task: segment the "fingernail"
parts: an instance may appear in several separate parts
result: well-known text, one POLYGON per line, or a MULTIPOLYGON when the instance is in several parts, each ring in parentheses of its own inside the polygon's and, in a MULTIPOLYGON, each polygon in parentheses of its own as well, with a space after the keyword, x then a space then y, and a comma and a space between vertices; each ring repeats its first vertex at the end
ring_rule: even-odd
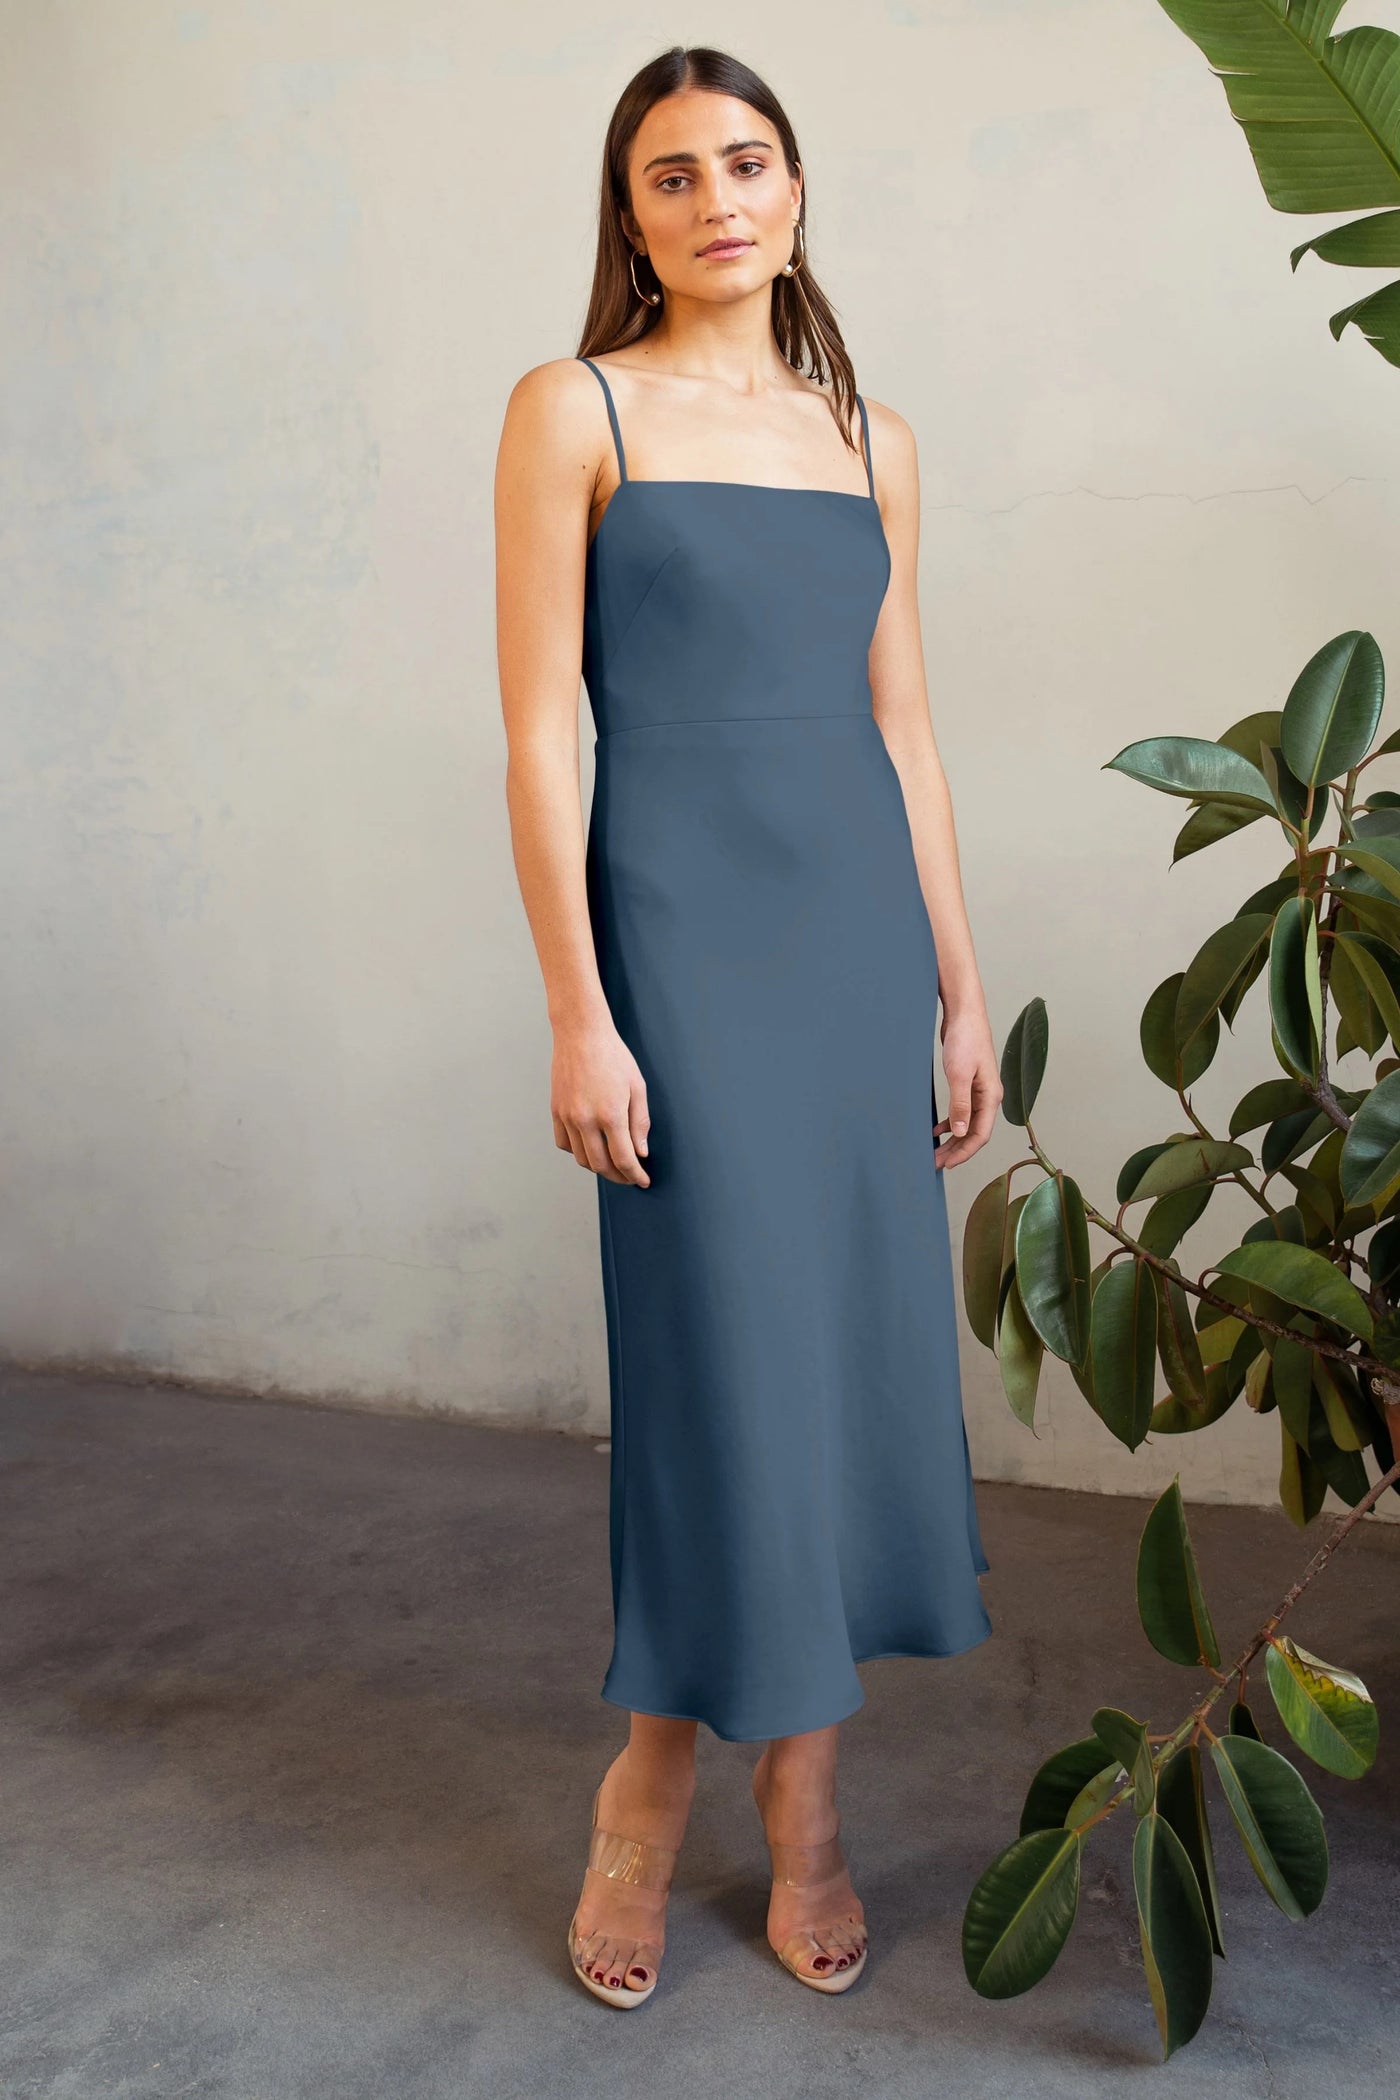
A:
POLYGON ((965 1120, 958 1119, 953 1122, 953 1129, 955 1134, 960 1135, 965 1133, 967 1126, 965 1120))

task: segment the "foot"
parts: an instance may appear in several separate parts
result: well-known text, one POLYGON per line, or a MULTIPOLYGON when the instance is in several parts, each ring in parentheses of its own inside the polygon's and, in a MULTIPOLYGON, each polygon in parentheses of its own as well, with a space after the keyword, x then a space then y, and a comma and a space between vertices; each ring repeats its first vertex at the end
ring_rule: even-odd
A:
MULTIPOLYGON (((771 1888, 766 1937, 781 1960, 819 1983, 848 1970, 859 1961, 866 1947, 865 1916, 844 1862, 823 1878, 798 1887, 775 1879, 771 1888)), ((782 1845, 820 1846, 838 1834, 838 1813, 829 1795, 819 1799, 773 1772, 770 1744, 757 1761, 752 1780, 753 1793, 769 1840, 782 1845)))
MULTIPOLYGON (((664 1943, 668 1890, 636 1885, 587 1867, 574 1925, 574 1948, 580 1968, 608 1987, 648 1991, 655 1982, 664 1943)), ((635 1777, 625 1745, 605 1774, 598 1797, 597 1826, 633 1839, 678 1849, 683 1837, 694 1787, 694 1768, 674 1776, 635 1777)))

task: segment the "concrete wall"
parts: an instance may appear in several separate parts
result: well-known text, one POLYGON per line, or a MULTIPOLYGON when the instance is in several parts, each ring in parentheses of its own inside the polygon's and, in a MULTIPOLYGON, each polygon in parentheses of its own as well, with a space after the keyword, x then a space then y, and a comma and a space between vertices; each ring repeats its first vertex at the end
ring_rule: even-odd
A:
MULTIPOLYGON (((964 876, 998 1041, 1031 995, 1048 1000, 1053 1048, 1037 1136, 1102 1206, 1125 1154, 1179 1121, 1135 1047, 1143 999, 1280 859, 1256 832, 1167 874, 1180 808, 1100 769, 1125 742, 1158 729, 1213 735, 1245 709, 1280 703, 1303 660, 1338 629, 1369 625, 1399 667, 1400 373, 1323 324, 1360 281, 1286 256, 1317 225, 1272 214, 1206 65, 1149 0, 906 0, 854 16, 843 5, 501 10, 440 0, 4 2, 0 334, 6 400, 0 945, 7 1021, 0 1070, 0 1340, 11 1358, 603 1430, 607 1380, 592 1181, 552 1144, 544 1002, 508 853, 492 625, 491 477, 504 399, 522 369, 575 348, 589 271, 599 150, 610 104, 634 68, 671 39, 727 44, 769 75, 792 109, 808 170, 812 262, 839 306, 864 391, 904 412, 919 434, 925 501, 923 608, 934 721, 955 792, 964 876)), ((990 1356, 964 1335, 968 1424, 982 1475, 1139 1492, 1181 1470, 1195 1496, 1273 1499, 1274 1425, 1249 1419, 1127 1457, 1052 1367, 1038 1440, 1010 1419, 990 1356)), ((1272 1067, 1257 994, 1198 1098, 1209 1117, 1272 1067)), ((1022 1149, 1009 1128, 949 1182, 957 1231, 976 1191, 1022 1149)), ((1364 0, 1362 18, 1397 25, 1396 0, 1364 0)), ((1199 1229, 1186 1255, 1203 1264, 1222 1242, 1199 1229)))

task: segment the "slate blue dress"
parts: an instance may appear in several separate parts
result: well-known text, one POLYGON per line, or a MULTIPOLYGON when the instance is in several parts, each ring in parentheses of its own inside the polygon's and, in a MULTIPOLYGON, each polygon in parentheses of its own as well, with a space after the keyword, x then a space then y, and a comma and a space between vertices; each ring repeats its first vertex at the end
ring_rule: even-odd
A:
POLYGON ((874 485, 866 404, 858 395, 869 494, 729 481, 630 479, 614 398, 600 367, 584 358, 603 385, 621 479, 586 553, 583 673, 597 736, 585 875, 594 947, 611 1016, 647 1082, 650 1187, 597 1180, 611 1411, 609 1532, 614 1638, 601 1696, 631 1710, 696 1719, 727 1740, 762 1741, 839 1722, 865 1702, 856 1663, 880 1656, 952 1656, 992 1632, 977 1578, 985 1570, 962 1409, 945 1186, 934 1160, 938 965, 899 778, 873 712, 867 659, 891 567, 874 485))

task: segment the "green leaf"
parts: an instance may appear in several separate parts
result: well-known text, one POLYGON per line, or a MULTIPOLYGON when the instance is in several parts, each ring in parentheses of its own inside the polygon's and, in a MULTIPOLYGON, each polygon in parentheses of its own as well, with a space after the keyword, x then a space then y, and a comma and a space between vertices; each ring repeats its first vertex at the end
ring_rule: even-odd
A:
POLYGON ((1002 1385, 1012 1411, 1020 1421, 1034 1432, 1034 1414, 1044 1351, 1042 1342, 1031 1323, 1024 1307, 1017 1277, 1013 1275, 1008 1285, 997 1330, 997 1356, 1002 1385))
POLYGON ((1119 770, 1132 779, 1166 793, 1202 803, 1223 802, 1274 813, 1274 801, 1263 773, 1245 757, 1213 741, 1191 737, 1167 736, 1140 740, 1125 747, 1101 770, 1119 770))
POLYGON ((1202 1027, 1226 1008, 1226 1019, 1231 1017, 1230 997, 1249 977, 1269 936, 1273 922, 1272 914, 1254 913, 1231 919, 1209 936, 1188 966, 1178 994, 1175 1018, 1177 1056, 1181 1056, 1202 1027))
POLYGON ((1146 1814, 1155 1796, 1156 1777, 1145 1725, 1122 1710, 1103 1706, 1093 1714, 1091 1724, 1105 1749, 1133 1780, 1135 1809, 1139 1815, 1146 1814))
POLYGON ((1020 1832, 1023 1836, 1036 1829, 1063 1829, 1069 1809, 1085 1785, 1107 1770, 1114 1773, 1120 1769, 1116 1760, 1106 1766, 1104 1745, 1096 1734, 1064 1747, 1044 1761, 1033 1777, 1021 1813, 1020 1832))
POLYGON ((1027 1316, 1046 1347, 1063 1361, 1080 1364, 1086 1356, 1090 1340, 1091 1304, 1089 1281, 1091 1265, 1087 1220, 1078 1184, 1058 1170, 1032 1189, 1017 1221, 1015 1239, 1016 1277, 1027 1316))
POLYGON ((1140 1821, 1134 1836, 1133 1871, 1142 1951, 1152 2003, 1163 2045, 1164 2060, 1198 2031, 1208 2007, 1213 1976, 1213 1950, 1209 1924, 1192 1863, 1178 1835, 1164 1816, 1153 1811, 1140 1821))
POLYGON ((1257 1741, 1263 1741, 1249 1705, 1245 1702, 1236 1700, 1231 1706, 1229 1718, 1229 1732, 1236 1735, 1245 1735, 1257 1741))
POLYGON ((1364 1683, 1357 1676, 1321 1661, 1286 1636, 1271 1637, 1266 1649, 1267 1679, 1278 1713, 1293 1740, 1314 1761, 1340 1778, 1361 1777, 1373 1765, 1378 1745, 1379 1727, 1377 1709, 1364 1683))
POLYGON ((1373 348, 1394 365, 1400 365, 1400 280, 1362 297, 1329 317, 1329 328, 1335 339, 1339 339, 1346 326, 1354 324, 1373 348))
POLYGON ((1238 1276, 1262 1287, 1289 1305, 1304 1308, 1367 1340, 1372 1334, 1372 1313, 1358 1289, 1342 1271, 1316 1250, 1284 1241, 1269 1239, 1249 1242, 1229 1252, 1217 1266, 1221 1272, 1238 1276))
POLYGON ((1027 1125, 1045 1071, 1048 1055, 1048 1015, 1044 1000, 1038 996, 1030 1001, 1018 1016, 1009 1033, 1000 1064, 1000 1074, 1003 1090, 1000 1113, 1007 1122, 1020 1126, 1027 1125))
POLYGON ((1274 1042, 1283 1062, 1298 1078, 1314 1080, 1318 1077, 1323 1027, 1316 916, 1311 899, 1300 896, 1282 904, 1275 920, 1269 955, 1269 1002, 1274 1042))
POLYGON ((1203 1785, 1200 1749, 1195 1742, 1186 1742, 1163 1764, 1158 1777, 1158 1809, 1180 1840, 1192 1864, 1205 1909, 1214 1951, 1224 1956, 1223 1930, 1210 1829, 1203 1785))
POLYGON ((1272 1382, 1282 1424, 1297 1443, 1306 1448, 1313 1386, 1312 1368, 1315 1354, 1302 1343, 1280 1338, 1274 1343, 1272 1382))
POLYGON ((1349 1205, 1372 1203, 1386 1196, 1400 1177, 1400 1071, 1393 1071, 1373 1088, 1356 1111, 1342 1147, 1340 1163, 1340 1183, 1346 1200, 1349 1205))
POLYGON ((1211 1757, 1247 1856, 1274 1903, 1295 1921, 1312 1912, 1323 1898, 1328 1874, 1328 1849, 1321 1813, 1300 1773, 1283 1757, 1268 1746, 1245 1735, 1230 1734, 1210 1743, 1211 1757))
POLYGON ((1372 635, 1352 629, 1333 638, 1314 654, 1295 682, 1283 711, 1282 746, 1287 766, 1304 785, 1316 785, 1339 778, 1366 757, 1379 723, 1384 697, 1384 672, 1381 654, 1372 635))
POLYGON ((1206 1397, 1204 1406, 1187 1406, 1174 1396, 1159 1401, 1154 1408, 1149 1423, 1149 1434, 1186 1434, 1209 1426, 1223 1417, 1239 1396, 1243 1383, 1232 1383, 1228 1364, 1206 1367, 1206 1397))
POLYGON ((1157 1500, 1145 1523, 1139 1547, 1136 1576, 1138 1609, 1143 1628, 1151 1644, 1167 1658, 1187 1666, 1220 1667, 1220 1652, 1190 1541, 1178 1476, 1157 1500))
POLYGON ((1130 1194, 1121 1200, 1133 1202, 1162 1196, 1254 1166, 1254 1158, 1248 1147, 1230 1141, 1192 1136, 1171 1141, 1160 1149, 1142 1172, 1130 1194))
POLYGON ((1091 1336, 1093 1405, 1106 1427, 1130 1450, 1135 1450, 1147 1434, 1152 1412, 1156 1364, 1157 1295, 1150 1272, 1141 1262, 1134 1260, 1114 1263, 1100 1281, 1092 1299, 1091 1336))
POLYGON ((1305 5, 1268 0, 1223 6, 1220 0, 1160 0, 1167 14, 1200 48, 1221 81, 1232 113, 1244 132, 1269 204, 1281 212, 1332 212, 1400 203, 1400 175, 1394 151, 1394 110, 1400 87, 1400 45, 1391 33, 1363 26, 1335 39, 1330 33, 1342 0, 1308 0, 1305 5))
POLYGON ((1076 1913, 1079 1893, 1081 1842, 1076 1833, 1043 1828, 1019 1837, 985 1870, 971 1892, 963 1920, 962 1949, 965 1972, 975 1991, 986 1998, 1006 1998, 1028 1990, 1049 1971, 1065 1943, 1076 1913))
POLYGON ((1211 1064, 1219 1039, 1218 1021, 1209 1023, 1190 1037, 1184 1059, 1178 1064, 1176 1017, 1178 995, 1186 973, 1178 971, 1159 984, 1146 1003, 1140 1021, 1140 1045, 1147 1068, 1174 1092, 1187 1090, 1211 1064))
POLYGON ((1383 267, 1400 265, 1400 210, 1387 210, 1333 228, 1302 243, 1290 252, 1290 263, 1295 270, 1303 256, 1311 252, 1331 264, 1350 267, 1383 267))
POLYGON ((994 1348, 998 1310, 1003 1284, 1012 1259, 1015 1220, 1024 1197, 1011 1199, 1009 1170, 984 1186, 970 1208, 964 1228, 962 1257, 964 1300, 973 1334, 987 1348, 994 1348))
POLYGON ((1209 1395, 1205 1368, 1202 1361, 1198 1335, 1194 1327, 1186 1294, 1177 1279, 1154 1266, 1152 1273, 1158 1299, 1157 1337, 1159 1357, 1170 1393, 1187 1408, 1201 1410, 1207 1405, 1209 1395))
POLYGON ((1297 1528, 1304 1528, 1315 1519, 1325 1499, 1327 1484, 1326 1478, 1311 1458, 1306 1448, 1293 1437, 1280 1418, 1281 1450, 1279 1485, 1280 1502, 1297 1528))

